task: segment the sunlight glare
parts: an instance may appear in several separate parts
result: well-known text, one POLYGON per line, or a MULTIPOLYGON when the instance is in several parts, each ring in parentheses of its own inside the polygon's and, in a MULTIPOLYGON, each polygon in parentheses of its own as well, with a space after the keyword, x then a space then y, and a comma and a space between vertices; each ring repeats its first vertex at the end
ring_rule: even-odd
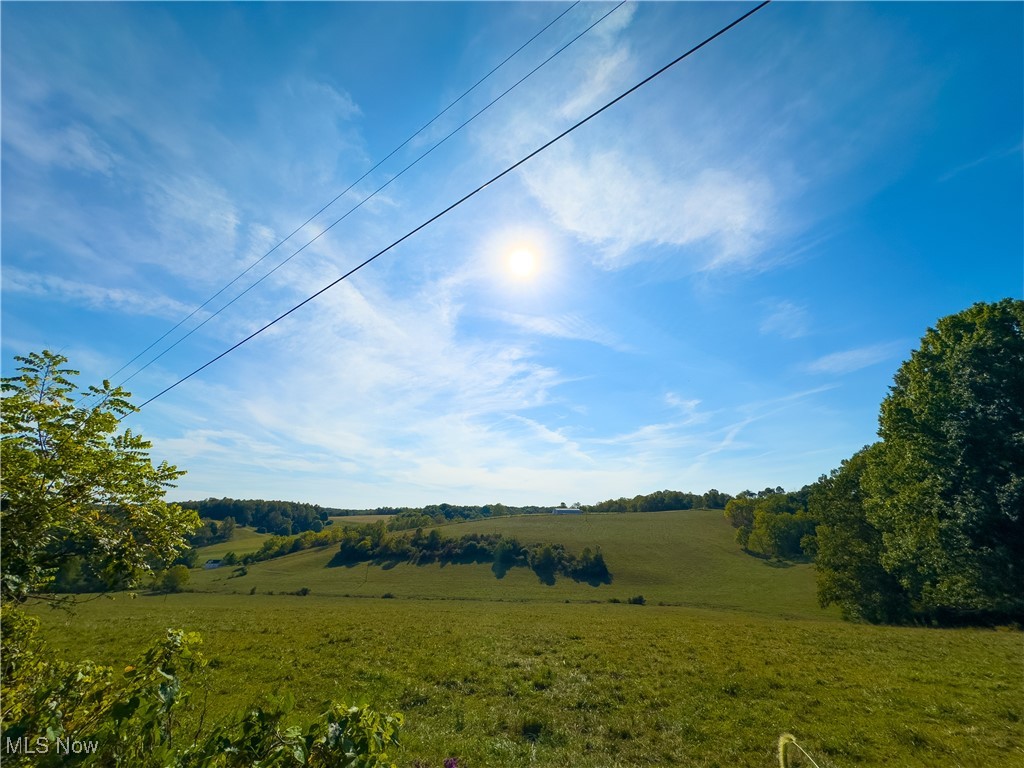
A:
POLYGON ((506 260, 506 266, 509 272, 514 278, 522 280, 527 279, 533 276, 537 269, 537 257, 535 252, 531 249, 527 247, 518 247, 510 252, 506 260))

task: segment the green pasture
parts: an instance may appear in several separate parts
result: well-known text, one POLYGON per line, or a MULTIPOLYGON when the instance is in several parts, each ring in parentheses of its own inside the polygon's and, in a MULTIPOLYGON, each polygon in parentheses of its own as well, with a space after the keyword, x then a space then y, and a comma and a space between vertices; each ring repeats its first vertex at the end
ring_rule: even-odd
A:
POLYGON ((208 658, 209 716, 214 717, 285 687, 295 693, 300 711, 311 715, 323 699, 363 700, 406 715, 399 765, 439 765, 446 756, 458 756, 461 766, 580 766, 772 766, 778 734, 792 731, 822 766, 982 766, 1022 764, 1022 636, 1015 632, 870 627, 833 621, 770 618, 750 613, 643 605, 201 594, 87 602, 71 620, 53 610, 42 614, 50 639, 67 654, 121 664, 172 625, 202 632, 208 658))
MULTIPOLYGON (((306 551, 249 566, 247 576, 236 578, 234 568, 192 572, 192 590, 237 593, 293 592, 305 587, 320 596, 380 596, 517 601, 574 602, 623 600, 642 594, 648 602, 746 611, 777 616, 829 619, 837 614, 821 610, 816 603, 813 569, 810 565, 779 565, 744 554, 733 540, 733 531, 717 509, 674 512, 567 516, 533 515, 485 520, 440 527, 443 536, 457 536, 474 532, 498 532, 519 538, 522 543, 550 542, 563 544, 573 552, 600 546, 613 577, 612 584, 594 586, 560 577, 553 586, 544 585, 528 568, 512 568, 499 579, 491 565, 368 565, 330 566, 337 547, 306 551)), ((200 562, 207 556, 200 550, 200 562)))
POLYGON ((285 688, 295 694, 299 717, 313 715, 324 700, 364 701, 405 715, 399 766, 441 766, 445 757, 458 757, 460 768, 683 766, 773 766, 779 734, 792 732, 822 767, 1024 765, 1024 642, 1019 631, 879 627, 846 623, 816 605, 811 565, 782 567, 742 554, 719 510, 621 515, 515 517, 444 526, 443 535, 496 531, 530 542, 559 542, 575 552, 600 545, 614 579, 597 587, 563 578, 548 587, 524 567, 498 577, 489 565, 329 565, 337 547, 302 552, 248 567, 245 576, 230 568, 191 572, 190 593, 91 600, 73 614, 39 610, 47 637, 66 656, 122 665, 172 627, 202 632, 206 657, 207 717, 218 717, 285 688), (647 605, 608 602, 643 594, 647 605), (289 595, 306 586, 309 596, 289 595))
POLYGON ((379 514, 366 514, 362 515, 332 516, 329 519, 336 525, 360 525, 370 523, 374 523, 381 520, 387 521, 393 517, 393 515, 379 514))
POLYGON ((220 542, 198 549, 199 557, 198 561, 200 568, 207 559, 220 559, 230 552, 234 552, 237 556, 241 556, 247 553, 258 551, 262 545, 263 541, 269 538, 269 534, 261 534, 250 528, 238 526, 234 529, 232 537, 228 542, 220 542))

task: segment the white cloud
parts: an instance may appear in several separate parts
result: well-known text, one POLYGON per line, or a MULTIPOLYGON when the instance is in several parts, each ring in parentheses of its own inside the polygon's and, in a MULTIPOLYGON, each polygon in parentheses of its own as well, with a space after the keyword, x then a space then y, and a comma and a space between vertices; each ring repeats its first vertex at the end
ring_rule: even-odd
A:
POLYGON ((99 173, 110 177, 118 159, 116 153, 90 128, 79 123, 74 123, 58 129, 50 129, 42 126, 39 120, 27 119, 26 108, 16 105, 5 106, 3 140, 9 151, 13 150, 30 163, 45 168, 55 167, 65 169, 99 173))
POLYGON ((811 373, 838 375, 849 373, 890 360, 898 355, 906 348, 902 342, 890 342, 866 346, 825 355, 806 365, 804 369, 811 373))
POLYGON ((665 402, 670 406, 680 411, 690 419, 696 419, 701 417, 697 413, 697 407, 701 404, 701 400, 697 399, 684 399, 672 392, 668 392, 665 396, 665 402))
POLYGON ((190 312, 192 308, 167 296, 154 293, 147 293, 133 289, 102 286, 71 280, 52 275, 30 273, 8 266, 3 273, 3 285, 4 291, 82 305, 94 310, 177 319, 190 312))
POLYGON ((774 214, 774 192, 769 181, 758 175, 745 175, 723 168, 706 168, 694 174, 668 174, 644 156, 628 156, 620 150, 581 151, 568 144, 543 157, 523 176, 528 189, 549 212, 557 224, 583 240, 603 246, 599 262, 608 269, 623 266, 638 257, 631 251, 641 245, 694 246, 708 268, 752 262, 769 232, 774 214))
POLYGON ((776 335, 788 339, 794 339, 806 336, 809 332, 809 315, 805 308, 788 301, 781 301, 777 303, 764 302, 765 306, 771 306, 769 313, 762 319, 759 329, 763 335, 776 335))
POLYGON ((593 323, 577 314, 566 314, 551 316, 528 315, 517 313, 495 311, 488 314, 496 319, 531 333, 561 339, 587 341, 621 351, 626 350, 626 345, 614 334, 593 323))
POLYGON ((180 175, 151 180, 143 189, 146 214, 152 228, 152 239, 145 251, 136 255, 139 260, 158 264, 166 271, 189 279, 221 283, 235 276, 241 260, 236 255, 239 230, 239 212, 227 192, 219 185, 198 175, 180 175))
POLYGON ((986 153, 966 163, 964 163, 951 169, 939 177, 938 181, 942 183, 946 182, 959 175, 970 170, 996 160, 1000 160, 1015 155, 1020 155, 1024 149, 1024 143, 1018 143, 1008 148, 999 148, 986 153))
POLYGON ((595 61, 590 62, 582 74, 583 80, 567 102, 561 106, 559 113, 563 118, 579 119, 585 116, 608 100, 613 95, 613 90, 621 90, 621 84, 625 82, 625 73, 631 71, 632 60, 627 47, 621 47, 595 61))

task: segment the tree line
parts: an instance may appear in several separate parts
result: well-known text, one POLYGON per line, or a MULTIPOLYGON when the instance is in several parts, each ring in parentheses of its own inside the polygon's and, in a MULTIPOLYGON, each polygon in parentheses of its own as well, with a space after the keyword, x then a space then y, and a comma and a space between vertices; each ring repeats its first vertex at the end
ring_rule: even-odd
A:
POLYGON ((500 534, 466 534, 460 537, 445 537, 436 528, 426 533, 421 527, 411 533, 390 531, 384 520, 358 526, 335 526, 318 532, 308 531, 292 537, 273 536, 264 541, 258 551, 239 556, 229 551, 222 560, 224 565, 244 566, 310 549, 338 544, 338 552, 331 562, 332 566, 369 562, 378 564, 406 562, 414 564, 494 563, 495 574, 502 575, 511 567, 530 567, 544 583, 553 583, 557 574, 594 584, 610 583, 612 577, 599 547, 594 551, 587 547, 578 555, 567 550, 562 544, 552 543, 521 544, 515 537, 506 537, 500 534))
POLYGON ((785 493, 731 500, 724 513, 737 529, 737 540, 747 549, 771 556, 813 558, 816 565, 818 596, 822 606, 838 605, 845 617, 877 622, 979 623, 1024 620, 1024 301, 1008 299, 995 303, 982 303, 938 321, 896 373, 890 391, 880 406, 878 441, 865 447, 801 493, 801 500, 785 493))
POLYGON ((612 577, 599 546, 595 552, 588 547, 578 556, 570 552, 561 544, 539 543, 524 545, 516 538, 494 533, 472 533, 457 537, 443 537, 436 528, 426 534, 421 527, 412 534, 395 534, 386 532, 382 526, 370 526, 362 530, 344 529, 338 552, 331 564, 340 565, 364 562, 388 563, 407 562, 414 564, 441 563, 493 563, 495 573, 501 578, 510 567, 529 567, 545 584, 553 584, 558 574, 577 580, 597 584, 611 582, 612 577))
POLYGON ((181 508, 195 511, 204 520, 223 521, 230 517, 235 524, 255 528, 257 532, 281 535, 291 535, 311 530, 317 531, 323 528, 331 516, 344 511, 306 503, 272 500, 240 500, 229 498, 209 498, 204 500, 178 502, 181 508))
POLYGON ((591 505, 582 505, 583 511, 597 513, 626 513, 697 509, 723 509, 732 496, 716 489, 712 489, 703 494, 669 490, 664 490, 645 495, 638 495, 629 499, 624 497, 602 501, 591 505))
POLYGON ((551 508, 533 505, 521 506, 511 506, 499 503, 476 506, 472 505, 457 505, 446 503, 441 503, 418 507, 382 507, 374 511, 379 514, 389 514, 393 516, 388 522, 388 529, 396 531, 427 527, 453 522, 460 522, 514 515, 549 513, 551 508))

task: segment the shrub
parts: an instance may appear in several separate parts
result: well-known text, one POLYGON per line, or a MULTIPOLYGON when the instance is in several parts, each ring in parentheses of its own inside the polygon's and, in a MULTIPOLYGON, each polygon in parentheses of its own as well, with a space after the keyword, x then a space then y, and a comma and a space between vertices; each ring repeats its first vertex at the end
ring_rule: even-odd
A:
MULTIPOLYGON (((49 741, 69 738, 93 748, 74 764, 91 767, 127 765, 143 768, 240 768, 255 765, 363 768, 394 768, 387 751, 397 746, 401 715, 379 713, 367 707, 343 707, 329 703, 321 716, 305 728, 285 724, 294 703, 290 695, 273 705, 253 708, 245 714, 199 732, 183 732, 181 713, 188 708, 192 695, 190 684, 206 665, 197 634, 174 630, 122 672, 87 662, 74 664, 57 660, 37 637, 38 620, 5 607, 2 614, 4 702, 1 725, 6 743, 45 736, 49 741)), ((65 765, 66 755, 39 751, 30 754, 6 753, 3 765, 48 768, 65 765)))
POLYGON ((174 565, 163 574, 161 578, 160 585, 163 591, 170 592, 180 592, 188 582, 190 577, 189 569, 184 565, 174 565))

